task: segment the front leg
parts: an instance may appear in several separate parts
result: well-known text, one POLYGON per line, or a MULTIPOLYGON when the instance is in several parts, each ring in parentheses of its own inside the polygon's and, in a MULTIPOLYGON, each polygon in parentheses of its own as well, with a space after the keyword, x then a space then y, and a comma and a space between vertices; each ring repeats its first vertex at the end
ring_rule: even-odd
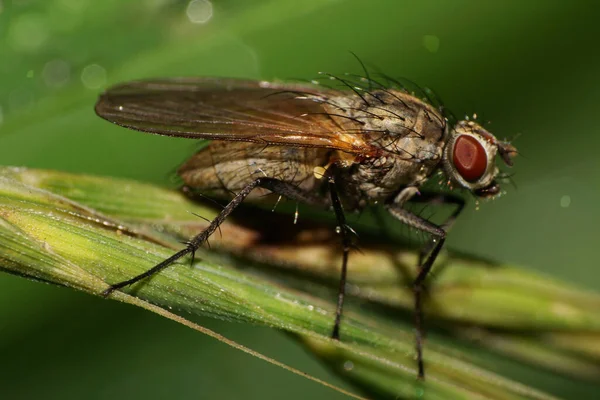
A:
MULTIPOLYGON (((434 205, 444 205, 444 204, 457 206, 452 213, 443 223, 438 226, 446 232, 448 232, 463 209, 466 204, 464 198, 449 193, 427 192, 421 191, 418 196, 411 197, 408 201, 412 203, 424 203, 434 205)), ((424 259, 433 249, 435 242, 431 241, 420 249, 418 265, 422 265, 424 259)))
POLYGON ((418 370, 418 377, 424 380, 423 345, 423 320, 422 297, 424 286, 424 282, 445 241, 446 235, 444 228, 416 215, 409 211, 402 208, 402 204, 408 199, 402 197, 402 193, 396 198, 403 200, 391 204, 385 207, 391 215, 405 224, 409 226, 431 235, 432 239, 432 248, 428 255, 420 266, 418 274, 413 283, 415 318, 415 333, 418 370))

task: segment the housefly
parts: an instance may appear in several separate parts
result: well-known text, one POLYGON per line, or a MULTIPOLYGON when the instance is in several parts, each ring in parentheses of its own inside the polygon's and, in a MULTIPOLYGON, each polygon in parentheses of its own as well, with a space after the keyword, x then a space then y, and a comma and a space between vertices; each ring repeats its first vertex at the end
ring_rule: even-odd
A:
POLYGON ((477 122, 468 119, 455 122, 445 116, 443 108, 424 98, 420 98, 396 81, 384 84, 367 76, 358 80, 329 77, 342 88, 316 84, 286 83, 230 79, 198 78, 157 79, 117 84, 100 96, 95 108, 99 116, 120 126, 149 133, 191 139, 210 139, 214 141, 186 161, 177 171, 185 185, 215 197, 227 198, 229 202, 207 228, 187 242, 186 247, 140 275, 111 285, 103 292, 104 296, 159 272, 181 258, 196 251, 231 213, 246 199, 259 199, 266 193, 273 193, 302 203, 334 210, 343 248, 343 261, 332 337, 338 340, 344 299, 348 256, 353 245, 352 230, 346 222, 345 211, 356 211, 377 203, 383 205, 391 217, 429 235, 431 239, 421 252, 418 272, 413 283, 418 377, 424 378, 422 351, 423 329, 422 294, 425 280, 445 241, 447 229, 465 205, 462 198, 449 192, 425 192, 421 187, 440 172, 450 187, 466 189, 478 197, 489 198, 499 195, 499 170, 494 162, 497 154, 509 167, 517 150, 508 142, 500 141, 477 122), (408 202, 452 203, 457 207, 455 211, 441 226, 411 212, 406 206, 408 202))

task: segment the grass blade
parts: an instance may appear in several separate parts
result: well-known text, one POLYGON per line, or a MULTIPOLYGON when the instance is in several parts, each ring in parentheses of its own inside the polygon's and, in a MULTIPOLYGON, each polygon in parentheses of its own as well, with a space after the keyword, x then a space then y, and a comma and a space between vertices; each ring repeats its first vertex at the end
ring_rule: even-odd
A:
MULTIPOLYGON (((215 251, 201 250, 193 267, 177 265, 119 294, 118 300, 142 305, 139 301, 166 311, 171 309, 250 323, 267 325, 290 332, 337 371, 370 395, 385 398, 425 396, 429 399, 479 398, 502 399, 546 399, 550 396, 494 374, 469 362, 473 358, 431 337, 426 349, 427 382, 416 382, 412 331, 379 313, 381 308, 403 307, 410 292, 389 277, 393 269, 386 266, 385 257, 402 261, 410 278, 415 254, 408 249, 391 251, 384 246, 371 246, 367 239, 361 255, 354 255, 350 268, 354 286, 360 289, 344 317, 341 343, 329 339, 334 309, 333 296, 326 295, 337 273, 323 267, 319 261, 336 262, 336 254, 321 236, 320 244, 292 240, 289 246, 306 245, 301 251, 290 252, 286 247, 261 244, 260 234, 247 226, 228 221, 224 224, 222 239, 217 233, 211 242, 215 251), (381 294, 366 304, 360 297, 369 297, 371 292, 381 294), (298 290, 311 285, 312 290, 298 290), (263 250, 262 262, 257 254, 263 250)), ((215 211, 191 202, 179 193, 136 182, 45 171, 5 168, 0 171, 0 266, 10 272, 78 289, 96 295, 106 288, 106 282, 115 282, 141 272, 170 255, 178 239, 198 230, 206 222, 191 213, 211 218, 215 211)), ((532 274, 520 274, 518 268, 492 265, 481 261, 447 255, 431 291, 429 314, 442 326, 450 321, 477 324, 482 329, 493 329, 503 325, 546 335, 550 332, 598 332, 598 320, 594 309, 599 297, 532 274), (503 290, 513 295, 529 296, 532 309, 509 314, 510 304, 504 304, 503 290), (486 316, 478 302, 485 302, 495 306, 493 318, 486 316), (524 324, 535 308, 541 317, 524 324), (476 302, 464 302, 469 295, 476 297, 476 302), (495 292, 486 299, 486 292, 495 288, 495 292)), ((315 225, 300 228, 313 234, 327 232, 315 225)), ((539 353, 532 350, 530 360, 540 359, 539 353)), ((578 349, 583 355, 593 345, 578 349)), ((459 324, 456 332, 465 334, 459 324)))

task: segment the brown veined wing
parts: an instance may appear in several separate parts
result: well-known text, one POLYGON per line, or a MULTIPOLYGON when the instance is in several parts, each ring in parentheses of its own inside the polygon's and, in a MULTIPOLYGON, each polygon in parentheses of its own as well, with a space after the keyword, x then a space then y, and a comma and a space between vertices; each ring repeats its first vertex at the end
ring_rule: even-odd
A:
MULTIPOLYGON (((331 148, 354 154, 366 154, 370 148, 361 135, 351 134, 336 123, 325 110, 324 105, 329 98, 348 94, 314 85, 263 82, 247 80, 207 78, 172 78, 129 82, 112 87, 100 96, 95 108, 97 114, 108 121, 132 129, 157 134, 184 138, 241 141, 290 146, 331 148)), ((361 131, 358 124, 355 131, 361 131)))

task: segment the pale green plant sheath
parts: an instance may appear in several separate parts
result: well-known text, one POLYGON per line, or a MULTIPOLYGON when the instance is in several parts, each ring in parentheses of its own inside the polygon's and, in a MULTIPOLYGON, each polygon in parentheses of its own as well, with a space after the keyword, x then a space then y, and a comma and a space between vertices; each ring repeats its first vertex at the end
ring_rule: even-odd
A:
MULTIPOLYGON (((227 221, 211 240, 212 250, 200 250, 192 267, 187 260, 110 297, 141 306, 202 331, 191 321, 171 313, 191 312, 235 321, 266 325, 289 332, 339 372, 371 395, 384 398, 471 399, 546 399, 552 397, 497 375, 470 362, 467 355, 436 340, 428 340, 425 353, 427 381, 416 381, 413 335, 409 324, 402 325, 378 312, 376 307, 411 308, 411 292, 400 282, 410 280, 417 260, 414 251, 364 244, 361 253, 352 253, 350 268, 351 291, 354 295, 342 322, 342 342, 330 340, 334 308, 332 292, 339 267, 338 253, 328 240, 329 230, 310 226, 287 243, 265 243, 255 230, 227 221), (318 231, 325 236, 311 241, 318 231), (359 306, 366 302, 373 308, 359 306)), ((206 222, 193 214, 212 219, 217 211, 194 204, 180 193, 137 182, 47 171, 6 168, 0 170, 0 268, 9 272, 81 290, 97 296, 109 284, 137 275, 171 255, 179 240, 198 232, 206 222)), ((477 339, 487 348, 581 378, 598 379, 600 374, 592 359, 597 361, 600 338, 599 297, 521 269, 446 255, 431 286, 427 310, 428 321, 447 324, 457 336, 477 339), (530 332, 529 343, 517 333, 522 330, 530 332), (586 338, 573 345, 570 337, 586 338), (512 330, 500 334, 494 327, 512 330)))

